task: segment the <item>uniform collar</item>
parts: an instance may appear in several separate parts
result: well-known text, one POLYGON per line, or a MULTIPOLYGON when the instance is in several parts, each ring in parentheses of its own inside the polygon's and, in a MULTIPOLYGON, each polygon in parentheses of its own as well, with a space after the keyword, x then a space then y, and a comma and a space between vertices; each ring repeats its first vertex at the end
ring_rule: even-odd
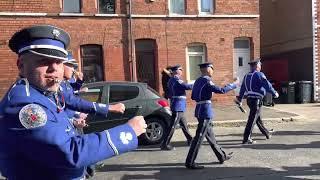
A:
POLYGON ((206 79, 211 80, 211 77, 210 77, 206 75, 205 76, 201 76, 206 79))
POLYGON ((40 88, 33 86, 35 85, 29 85, 31 86, 42 94, 47 97, 51 97, 56 93, 58 92, 55 92, 44 90, 40 88))

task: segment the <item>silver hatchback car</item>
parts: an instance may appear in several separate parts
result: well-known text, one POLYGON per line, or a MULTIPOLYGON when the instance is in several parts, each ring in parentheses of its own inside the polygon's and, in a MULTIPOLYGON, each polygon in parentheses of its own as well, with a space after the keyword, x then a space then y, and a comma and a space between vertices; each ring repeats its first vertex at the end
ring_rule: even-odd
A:
POLYGON ((106 117, 91 115, 88 116, 88 127, 84 128, 85 133, 101 131, 125 123, 131 118, 136 115, 143 115, 147 124, 147 132, 139 137, 141 144, 145 145, 158 144, 162 142, 164 135, 168 132, 171 119, 171 111, 167 100, 163 98, 154 90, 145 83, 131 82, 96 82, 94 83, 89 83, 84 85, 83 88, 88 89, 84 92, 80 92, 79 95, 83 98, 93 102, 105 103, 108 104, 121 103, 125 104, 126 110, 124 114, 111 113, 106 117))

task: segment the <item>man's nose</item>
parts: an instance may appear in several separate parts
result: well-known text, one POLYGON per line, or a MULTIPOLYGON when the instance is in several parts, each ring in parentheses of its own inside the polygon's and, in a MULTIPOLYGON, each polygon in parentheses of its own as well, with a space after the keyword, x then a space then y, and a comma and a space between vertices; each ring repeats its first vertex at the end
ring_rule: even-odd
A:
POLYGON ((51 71, 56 71, 60 68, 62 68, 62 63, 58 62, 54 62, 50 64, 48 69, 51 71))

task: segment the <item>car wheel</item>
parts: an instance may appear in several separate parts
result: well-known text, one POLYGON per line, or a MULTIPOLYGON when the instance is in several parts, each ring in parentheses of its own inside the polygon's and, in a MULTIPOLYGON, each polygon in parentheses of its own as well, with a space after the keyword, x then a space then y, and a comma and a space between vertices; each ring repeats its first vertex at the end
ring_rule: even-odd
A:
POLYGON ((156 118, 152 117, 154 118, 146 119, 147 126, 146 133, 142 135, 141 134, 140 141, 141 139, 141 144, 145 145, 149 145, 160 144, 162 141, 164 137, 164 136, 167 132, 167 127, 165 123, 162 119, 156 118))

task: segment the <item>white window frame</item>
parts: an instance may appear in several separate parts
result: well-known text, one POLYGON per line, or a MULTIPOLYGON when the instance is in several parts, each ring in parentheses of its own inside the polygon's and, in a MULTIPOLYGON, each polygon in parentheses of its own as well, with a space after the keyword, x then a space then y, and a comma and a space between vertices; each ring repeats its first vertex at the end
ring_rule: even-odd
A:
MULTIPOLYGON (((185 70, 186 74, 186 79, 188 83, 195 83, 193 82, 197 79, 191 80, 190 77, 190 65, 189 60, 190 62, 189 56, 200 56, 202 57, 201 62, 202 63, 204 63, 206 59, 206 50, 207 52, 206 44, 202 43, 190 43, 192 44, 188 44, 188 46, 186 48, 186 72, 185 70), (193 47, 191 46, 202 46, 203 48, 203 52, 190 52, 188 51, 189 47, 193 47)), ((200 72, 200 69, 199 70, 200 72)))
POLYGON ((79 12, 65 12, 65 2, 69 0, 62 0, 62 8, 63 14, 77 14, 82 12, 82 0, 79 0, 79 12))
POLYGON ((202 12, 201 4, 203 0, 198 0, 198 5, 199 15, 210 15, 214 13, 215 1, 216 0, 205 0, 207 1, 211 1, 212 5, 210 8, 210 12, 202 12))
POLYGON ((171 1, 176 1, 174 0, 168 0, 168 4, 169 14, 172 15, 185 15, 186 13, 185 5, 186 1, 187 0, 184 0, 184 8, 183 6, 184 12, 181 14, 172 12, 171 1))

